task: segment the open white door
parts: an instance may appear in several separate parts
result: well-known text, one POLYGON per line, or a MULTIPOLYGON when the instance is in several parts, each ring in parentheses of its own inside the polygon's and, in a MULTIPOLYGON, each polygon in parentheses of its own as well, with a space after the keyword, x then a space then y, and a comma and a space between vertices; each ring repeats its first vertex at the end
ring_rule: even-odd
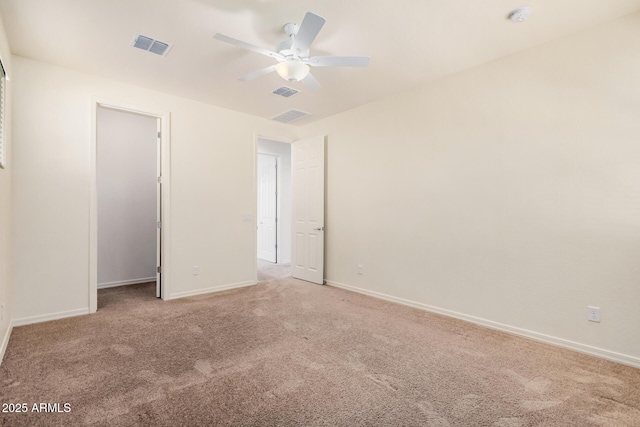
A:
POLYGON ((292 226, 292 255, 291 264, 293 277, 319 284, 324 284, 324 136, 319 136, 292 142, 292 179, 293 183, 292 200, 293 221, 292 226))
POLYGON ((162 202, 161 198, 162 192, 161 153, 161 121, 158 117, 157 122, 157 177, 158 175, 157 183, 156 202, 157 224, 156 247, 156 263, 157 267, 156 271, 156 297, 161 299, 161 275, 162 265, 161 261, 162 247, 162 209, 161 211, 162 202))
POLYGON ((264 260, 275 263, 277 260, 277 166, 277 158, 270 155, 258 154, 258 213, 257 230, 258 234, 257 239, 257 257, 264 260))

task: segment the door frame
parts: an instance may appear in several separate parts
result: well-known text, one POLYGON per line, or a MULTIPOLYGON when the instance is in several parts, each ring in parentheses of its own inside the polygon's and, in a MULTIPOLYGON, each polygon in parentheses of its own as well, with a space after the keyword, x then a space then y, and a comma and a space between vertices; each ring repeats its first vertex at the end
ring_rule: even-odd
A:
POLYGON ((162 276, 161 285, 161 299, 166 300, 171 288, 170 262, 171 256, 170 185, 170 113, 166 111, 159 111, 152 108, 140 107, 112 100, 92 96, 91 103, 91 123, 90 164, 91 175, 89 217, 89 313, 97 312, 97 249, 98 243, 97 220, 97 112, 99 107, 125 112, 138 114, 158 119, 160 123, 160 172, 162 179, 162 183, 159 196, 160 197, 162 226, 160 230, 160 242, 161 272, 162 276))
MULTIPOLYGON (((255 219, 254 224, 255 226, 253 236, 253 249, 254 276, 257 283, 258 280, 257 267, 257 229, 258 207, 257 197, 258 197, 257 181, 258 173, 258 140, 262 139, 279 142, 287 144, 290 144, 296 139, 283 137, 266 135, 256 132, 254 132, 252 156, 253 164, 253 210, 255 219)), ((278 194, 281 194, 280 184, 282 180, 280 179, 281 175, 281 166, 280 159, 278 156, 278 174, 277 178, 278 182, 278 194)), ((280 197, 278 197, 277 214, 280 215, 280 197)), ((277 255, 277 260, 281 259, 279 245, 277 255)), ((277 239, 281 242, 281 235, 278 233, 277 239)), ((280 227, 277 227, 277 232, 280 233, 280 227)))
MULTIPOLYGON (((272 157, 275 159, 276 165, 276 194, 275 215, 276 221, 275 225, 276 233, 275 239, 276 243, 276 249, 275 253, 276 259, 276 264, 280 263, 281 258, 280 254, 281 246, 279 243, 281 240, 280 213, 281 213, 281 196, 282 192, 281 185, 281 156, 275 154, 263 153, 258 152, 256 156, 262 155, 272 157)), ((256 229, 258 229, 257 220, 258 222, 258 214, 256 214, 256 229)))

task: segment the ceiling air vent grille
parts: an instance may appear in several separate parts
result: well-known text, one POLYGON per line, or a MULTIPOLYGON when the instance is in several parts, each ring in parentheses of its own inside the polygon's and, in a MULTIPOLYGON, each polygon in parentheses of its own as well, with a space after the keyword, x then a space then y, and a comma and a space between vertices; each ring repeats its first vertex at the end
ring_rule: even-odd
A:
POLYGON ((290 123, 300 119, 307 116, 312 114, 299 110, 293 109, 288 111, 287 111, 271 118, 271 120, 277 121, 283 123, 290 123))
POLYGON ((289 97, 298 93, 298 91, 292 88, 290 88, 285 86, 281 86, 272 92, 273 94, 288 98, 289 97))
POLYGON ((161 56, 166 56, 173 45, 139 34, 135 34, 132 42, 132 46, 161 56))

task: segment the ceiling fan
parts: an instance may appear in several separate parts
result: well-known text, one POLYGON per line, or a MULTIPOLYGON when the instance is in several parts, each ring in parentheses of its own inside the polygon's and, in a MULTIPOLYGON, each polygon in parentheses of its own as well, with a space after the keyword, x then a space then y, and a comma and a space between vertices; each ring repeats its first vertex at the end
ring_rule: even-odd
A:
POLYGON ((354 67, 366 67, 369 63, 369 57, 365 56, 309 56, 309 48, 326 22, 324 18, 308 11, 299 27, 294 23, 287 23, 283 28, 289 39, 279 44, 274 51, 250 44, 216 32, 213 38, 276 59, 279 63, 251 73, 239 79, 243 81, 249 81, 275 71, 284 79, 290 82, 296 82, 301 81, 308 89, 318 89, 320 85, 310 72, 310 67, 327 67, 331 66, 354 67))

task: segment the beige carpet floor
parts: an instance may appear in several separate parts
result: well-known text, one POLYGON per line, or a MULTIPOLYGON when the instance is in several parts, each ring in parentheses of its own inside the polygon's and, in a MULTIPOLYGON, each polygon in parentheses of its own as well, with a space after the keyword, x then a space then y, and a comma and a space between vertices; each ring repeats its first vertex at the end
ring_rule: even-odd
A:
POLYGON ((277 279, 283 278, 291 275, 290 270, 290 264, 278 264, 269 262, 264 260, 258 259, 258 282, 262 283, 277 279))
POLYGON ((0 424, 7 426, 89 425, 94 426, 147 425, 174 426, 201 425, 268 426, 640 426, 640 370, 469 324, 465 322, 366 297, 335 288, 310 284, 271 272, 260 285, 215 294, 165 302, 153 298, 153 284, 100 290, 100 308, 97 314, 15 328, 0 373, 0 402, 10 403, 51 403, 70 404, 69 413, 0 413, 0 424))

